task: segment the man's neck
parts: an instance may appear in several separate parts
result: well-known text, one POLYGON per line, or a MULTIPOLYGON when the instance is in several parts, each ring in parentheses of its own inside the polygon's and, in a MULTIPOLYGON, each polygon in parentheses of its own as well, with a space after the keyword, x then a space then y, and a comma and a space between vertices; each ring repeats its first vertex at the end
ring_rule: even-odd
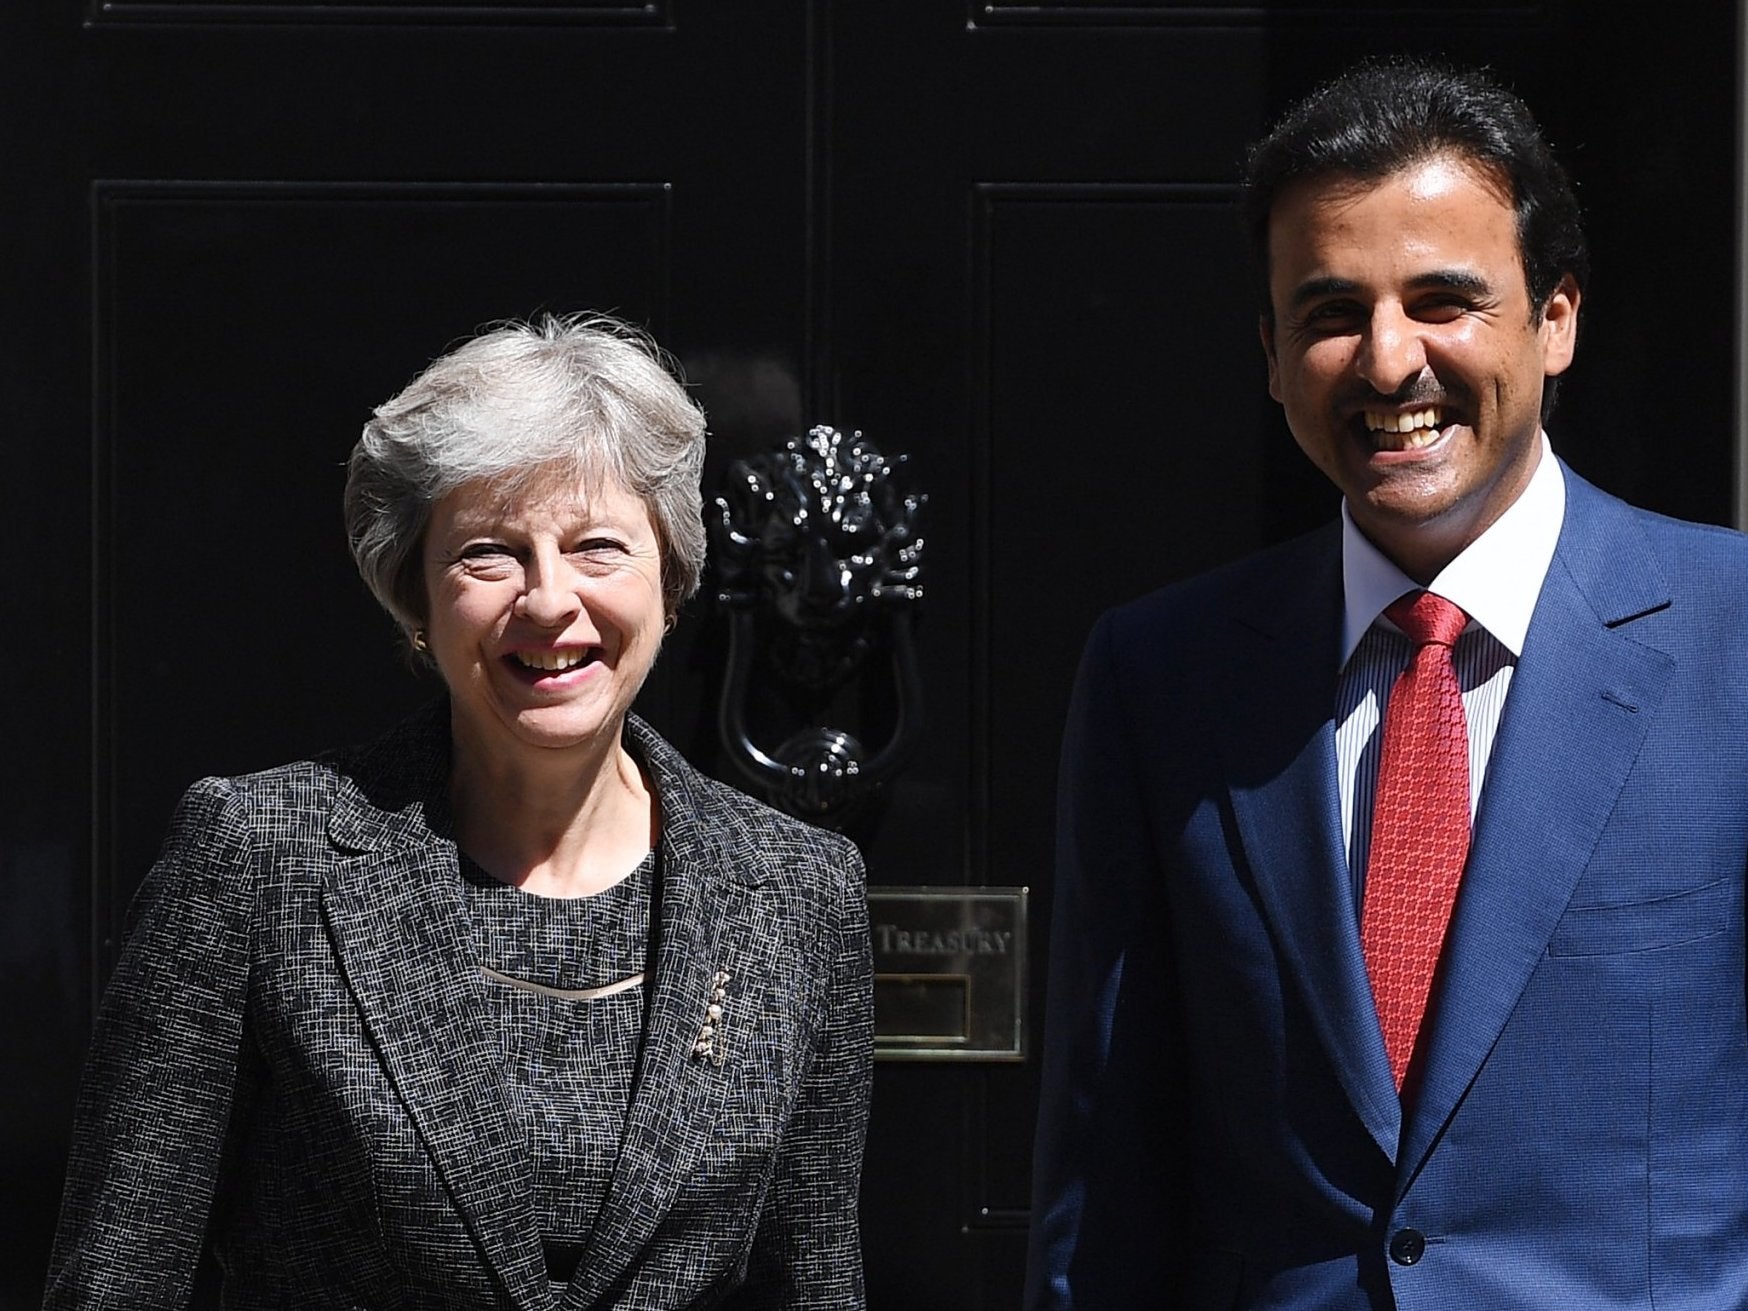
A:
MULTIPOLYGON (((1563 522, 1565 502, 1564 476, 1543 434, 1541 458, 1524 490, 1486 531, 1433 576, 1425 586, 1459 605, 1513 652, 1520 655, 1530 616, 1563 522)), ((1344 621, 1342 659, 1344 663, 1384 606, 1406 591, 1422 586, 1359 531, 1344 503, 1342 511, 1343 533, 1344 621)))

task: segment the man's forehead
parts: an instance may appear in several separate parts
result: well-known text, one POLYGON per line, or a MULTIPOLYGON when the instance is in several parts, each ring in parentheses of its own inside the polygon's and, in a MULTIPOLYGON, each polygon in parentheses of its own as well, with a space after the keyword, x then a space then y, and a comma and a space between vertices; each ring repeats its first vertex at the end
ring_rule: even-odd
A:
POLYGON ((1515 212, 1515 197, 1510 179, 1501 168, 1491 162, 1454 150, 1441 150, 1414 157, 1397 168, 1381 174, 1362 174, 1338 170, 1308 174, 1284 184, 1270 205, 1270 226, 1284 207, 1297 201, 1338 207, 1361 200, 1387 186, 1405 182, 1434 171, 1429 166, 1444 165, 1480 188, 1494 203, 1515 212))
POLYGON ((1344 253, 1398 249, 1411 256, 1416 250, 1429 261, 1423 267, 1404 270, 1412 281, 1451 285, 1479 278, 1508 242, 1514 264, 1523 269, 1521 237, 1507 179, 1493 166, 1453 152, 1435 152, 1379 176, 1332 172, 1296 179, 1281 190, 1271 207, 1267 251, 1271 301, 1286 295, 1299 302, 1316 293, 1304 284, 1339 277, 1344 253), (1382 209, 1366 203, 1385 192, 1382 209), (1283 276, 1295 284, 1291 289, 1279 285, 1283 276))

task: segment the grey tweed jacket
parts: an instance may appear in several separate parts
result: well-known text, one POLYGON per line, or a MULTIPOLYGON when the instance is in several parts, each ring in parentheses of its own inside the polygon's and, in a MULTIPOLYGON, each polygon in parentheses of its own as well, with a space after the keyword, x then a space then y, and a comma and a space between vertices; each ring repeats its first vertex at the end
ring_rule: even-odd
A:
POLYGON ((554 1306, 534 1218, 526 1143, 504 1109, 502 1062, 468 935, 455 848, 440 820, 448 757, 447 710, 439 705, 370 746, 241 778, 202 780, 182 800, 163 851, 134 902, 128 943, 104 999, 83 1086, 46 1307, 185 1307, 202 1246, 210 1244, 225 1271, 224 1304, 232 1308, 517 1308, 523 1311, 728 1307, 857 1309, 864 1304, 856 1206, 867 1114, 871 1048, 871 977, 861 859, 850 842, 799 824, 699 774, 644 723, 629 720, 625 735, 659 791, 662 820, 658 940, 636 1087, 605 1203, 563 1307, 554 1306), (695 1052, 718 970, 728 972, 719 1063, 695 1052))

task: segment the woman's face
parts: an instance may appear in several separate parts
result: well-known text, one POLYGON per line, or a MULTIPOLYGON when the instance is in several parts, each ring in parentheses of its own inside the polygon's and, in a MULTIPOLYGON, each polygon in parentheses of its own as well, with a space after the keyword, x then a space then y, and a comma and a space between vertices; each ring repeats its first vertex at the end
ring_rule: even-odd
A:
POLYGON ((512 491, 493 481, 470 482, 436 503, 426 534, 424 560, 428 648, 450 691, 457 750, 498 754, 573 748, 613 739, 657 655, 664 629, 659 540, 643 500, 608 481, 592 493, 571 475, 552 474, 512 491))

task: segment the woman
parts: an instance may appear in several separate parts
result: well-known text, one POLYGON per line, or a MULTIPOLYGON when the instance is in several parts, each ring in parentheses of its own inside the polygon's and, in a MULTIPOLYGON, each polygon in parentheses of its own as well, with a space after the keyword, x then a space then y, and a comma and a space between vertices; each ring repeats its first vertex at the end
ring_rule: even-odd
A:
POLYGON ((871 1037, 870 968, 860 859, 852 845, 769 810, 693 770, 629 709, 680 603, 696 589, 704 551, 699 492, 704 420, 641 337, 598 317, 500 327, 448 354, 374 414, 352 456, 346 493, 349 538, 363 578, 447 685, 446 700, 371 745, 243 778, 203 780, 189 791, 133 908, 130 938, 105 997, 83 1088, 47 1306, 185 1306, 203 1246, 218 1257, 227 1307, 498 1308, 860 1307, 862 1284, 855 1206, 866 1119, 871 1037))

